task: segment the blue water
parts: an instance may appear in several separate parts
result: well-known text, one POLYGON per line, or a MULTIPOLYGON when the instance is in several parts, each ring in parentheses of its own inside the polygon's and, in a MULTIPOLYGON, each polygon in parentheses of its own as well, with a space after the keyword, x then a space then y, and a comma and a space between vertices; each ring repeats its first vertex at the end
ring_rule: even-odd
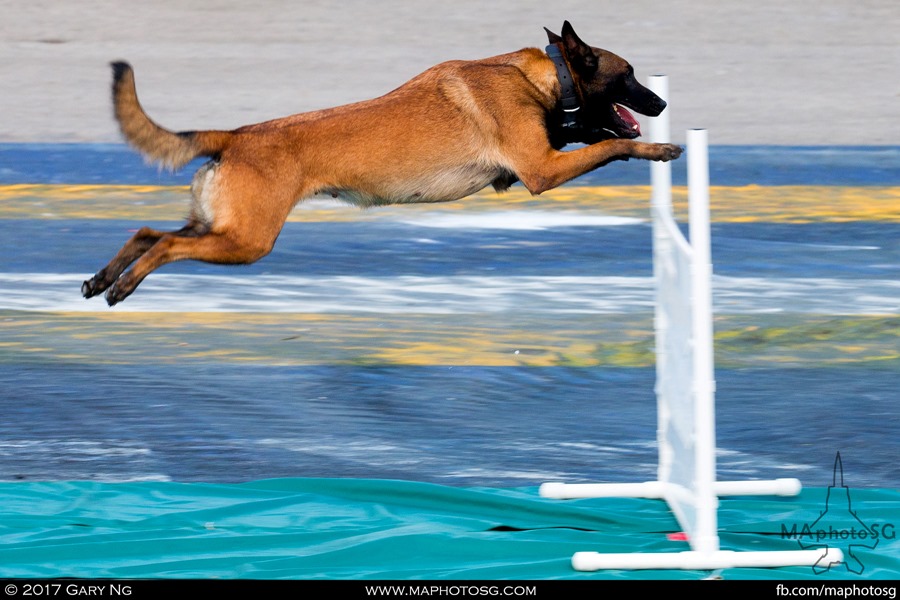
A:
MULTIPOLYGON (((165 365, 118 357, 125 364, 107 365, 102 338, 83 341, 95 361, 40 360, 39 354, 6 352, 0 371, 4 418, 0 423, 0 479, 134 479, 231 482, 272 477, 396 478, 456 485, 519 486, 549 481, 641 481, 654 478, 656 464, 654 374, 648 368, 316 366, 300 367, 204 362, 165 365)), ((646 223, 515 229, 434 228, 396 220, 364 223, 288 223, 273 253, 252 267, 227 267, 189 263, 169 265, 152 275, 117 311, 393 312, 521 315, 542 327, 551 315, 632 312, 651 315, 650 227, 646 223)), ((828 486, 835 452, 842 452, 847 485, 900 488, 900 423, 896 367, 721 368, 716 372, 720 479, 797 476, 809 486, 828 486)), ((896 223, 859 222, 806 224, 743 223, 713 225, 714 298, 717 314, 900 314, 900 237, 896 223)), ((108 311, 102 299, 83 300, 79 284, 107 262, 138 224, 123 220, 0 220, 0 309, 17 317, 34 314, 38 329, 41 311, 108 311)), ((740 147, 710 155, 729 182, 897 184, 897 149, 765 149, 740 147), (852 165, 838 174, 827 165, 852 165)), ((34 149, 0 146, 0 183, 186 183, 131 163, 138 160, 118 147, 46 147, 34 149)), ((637 182, 603 169, 616 182, 646 183, 646 165, 637 182)))
MULTIPOLYGON (((896 185, 900 175, 900 146, 721 146, 710 140, 710 178, 713 185, 896 185)), ((196 160, 175 174, 146 165, 138 154, 122 144, 0 144, 0 184, 35 183, 60 184, 133 184, 188 185, 193 173, 203 161, 196 160)), ((634 161, 612 163, 577 180, 581 184, 607 185, 647 185, 648 179, 646 162, 634 161)), ((684 169, 674 169, 673 184, 684 185, 686 176, 684 169)))
MULTIPOLYGON (((651 276, 652 270, 650 253, 651 231, 649 223, 603 227, 556 227, 543 230, 429 228, 390 222, 346 223, 287 223, 272 253, 253 265, 234 267, 185 262, 167 265, 159 273, 246 275, 277 273, 289 275, 420 276, 480 275, 535 276, 651 276)), ((789 224, 777 223, 715 223, 712 228, 712 251, 717 275, 740 277, 760 276, 821 278, 826 277, 900 279, 900 239, 896 223, 865 222, 789 224)), ((91 275, 109 260, 134 231, 135 222, 110 220, 18 220, 0 222, 4 243, 0 250, 0 263, 4 272, 75 272, 91 275), (58 248, 70 248, 78 251, 60 252, 58 248)), ((181 223, 140 223, 165 230, 177 229, 181 223)))
MULTIPOLYGON (((137 365, 23 364, 0 366, 0 382, 7 395, 0 432, 0 479, 81 479, 234 482, 273 477, 344 477, 400 479, 453 485, 509 487, 553 481, 643 481, 655 478, 655 405, 652 368, 399 367, 145 366, 137 365)), ((798 477, 808 486, 830 485, 835 451, 842 453, 847 486, 897 488, 900 475, 896 412, 896 371, 873 369, 719 369, 718 373, 718 470, 720 479, 798 477)))
MULTIPOLYGON (((166 265, 150 276, 117 310, 170 311, 357 312, 488 313, 509 311, 603 313, 651 311, 654 301, 650 253, 651 233, 649 224, 604 226, 552 227, 543 230, 440 228, 381 221, 365 223, 288 223, 272 253, 254 265, 235 267, 189 262, 166 265)), ((763 223, 717 224, 713 225, 714 303, 716 311, 741 314, 791 312, 822 314, 900 314, 900 237, 895 224, 871 222, 792 225, 763 223)), ((0 250, 0 285, 8 289, 0 297, 0 309, 106 311, 103 300, 84 301, 78 293, 81 284, 107 261, 130 235, 134 223, 111 220, 60 221, 18 220, 0 222, 0 233, 7 242, 0 250), (58 248, 72 248, 76 251, 60 253, 58 248)), ((156 223, 161 228, 173 228, 173 223, 156 223)))

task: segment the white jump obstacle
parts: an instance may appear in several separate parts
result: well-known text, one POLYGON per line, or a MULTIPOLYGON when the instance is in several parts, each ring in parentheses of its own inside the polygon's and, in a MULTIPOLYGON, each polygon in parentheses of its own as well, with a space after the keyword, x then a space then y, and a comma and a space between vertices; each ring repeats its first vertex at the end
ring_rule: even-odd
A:
MULTIPOLYGON (((572 567, 578 571, 648 569, 722 570, 726 568, 804 566, 841 563, 844 557, 839 549, 782 551, 729 551, 720 549, 717 519, 718 497, 733 495, 797 495, 802 487, 797 479, 720 482, 716 480, 713 346, 707 130, 697 129, 687 131, 689 223, 690 242, 680 231, 673 215, 671 196, 671 163, 651 162, 653 246, 653 265, 656 288, 655 326, 658 465, 657 480, 643 483, 607 484, 544 483, 540 488, 541 497, 560 499, 619 497, 659 499, 666 501, 690 543, 690 551, 658 553, 618 553, 576 552, 572 558, 572 567)), ((650 121, 650 141, 670 142, 668 110, 650 121)), ((668 79, 663 74, 650 77, 649 88, 668 101, 668 79)))

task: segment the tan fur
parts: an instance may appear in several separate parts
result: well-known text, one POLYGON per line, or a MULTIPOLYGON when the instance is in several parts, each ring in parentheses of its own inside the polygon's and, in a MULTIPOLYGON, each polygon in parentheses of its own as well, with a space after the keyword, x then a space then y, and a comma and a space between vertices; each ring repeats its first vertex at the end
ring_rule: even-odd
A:
POLYGON ((126 63, 114 63, 114 111, 125 139, 151 161, 176 169, 199 155, 213 159, 196 174, 192 187, 193 207, 186 227, 168 234, 143 227, 109 264, 83 286, 82 291, 87 298, 106 290, 110 306, 127 297, 151 271, 171 261, 189 259, 221 263, 251 263, 269 252, 295 203, 317 194, 332 194, 360 206, 457 200, 492 184, 501 191, 517 178, 535 195, 618 158, 634 157, 667 161, 680 155, 679 147, 612 138, 567 153, 553 148, 548 139, 547 118, 559 101, 560 87, 552 61, 541 50, 530 48, 478 61, 452 61, 436 65, 383 97, 344 106, 281 118, 228 131, 172 132, 154 123, 144 112, 136 96, 133 72, 126 63))
POLYGON ((117 71, 113 86, 114 113, 125 139, 151 162, 156 162, 170 169, 176 169, 182 167, 195 157, 219 151, 226 146, 232 137, 225 132, 190 132, 176 134, 159 126, 146 115, 137 98, 134 81, 133 70, 122 63, 117 63, 113 66, 117 71))

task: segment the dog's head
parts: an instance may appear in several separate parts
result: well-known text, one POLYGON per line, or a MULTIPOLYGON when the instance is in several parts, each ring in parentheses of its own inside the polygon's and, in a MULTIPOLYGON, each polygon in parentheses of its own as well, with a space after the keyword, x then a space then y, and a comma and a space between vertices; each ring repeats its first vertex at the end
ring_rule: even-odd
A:
POLYGON ((582 126, 569 141, 595 143, 605 139, 620 138, 632 139, 641 136, 639 123, 626 107, 646 116, 658 116, 664 109, 667 103, 636 80, 632 66, 624 59, 606 50, 589 46, 580 39, 569 22, 565 21, 560 36, 545 28, 550 44, 556 44, 561 50, 568 64, 581 97, 582 106, 580 112, 582 126))

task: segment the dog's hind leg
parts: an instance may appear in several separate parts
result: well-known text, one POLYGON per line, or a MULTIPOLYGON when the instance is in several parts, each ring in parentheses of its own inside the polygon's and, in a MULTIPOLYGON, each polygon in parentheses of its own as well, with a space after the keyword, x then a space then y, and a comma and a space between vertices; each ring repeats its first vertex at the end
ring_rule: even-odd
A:
POLYGON ((189 222, 180 230, 167 234, 145 227, 131 239, 107 267, 82 286, 85 296, 97 295, 105 289, 107 303, 112 306, 128 297, 150 273, 162 266, 176 261, 193 260, 217 264, 250 264, 267 255, 272 249, 297 199, 308 197, 317 189, 314 182, 297 181, 298 185, 285 185, 285 177, 276 169, 253 162, 227 162, 209 162, 199 170, 192 185, 193 200, 189 222))
POLYGON ((202 223, 191 222, 179 230, 171 233, 159 231, 148 227, 143 227, 131 238, 126 243, 108 265, 100 270, 90 279, 83 282, 81 290, 84 297, 89 298, 96 296, 108 289, 130 265, 144 254, 166 235, 172 235, 188 237, 194 237, 202 235, 208 231, 208 227, 202 223))
POLYGON ((246 236, 234 231, 210 231, 202 235, 191 237, 174 233, 165 234, 136 261, 132 268, 117 278, 114 284, 107 290, 106 297, 107 302, 111 307, 129 296, 147 275, 163 265, 180 260, 196 260, 210 263, 225 264, 249 264, 258 260, 270 252, 277 235, 263 241, 257 236, 246 236))

